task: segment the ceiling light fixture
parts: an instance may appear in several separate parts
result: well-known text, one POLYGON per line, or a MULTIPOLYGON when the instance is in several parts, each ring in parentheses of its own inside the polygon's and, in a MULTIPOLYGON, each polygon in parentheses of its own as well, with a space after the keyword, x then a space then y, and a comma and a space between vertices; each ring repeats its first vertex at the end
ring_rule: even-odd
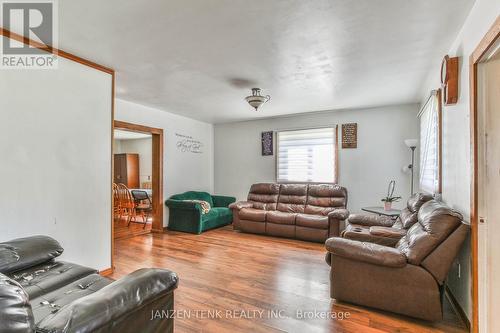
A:
POLYGON ((252 95, 245 98, 246 101, 257 111, 260 106, 271 99, 269 95, 263 96, 261 94, 261 89, 259 88, 252 88, 252 95))

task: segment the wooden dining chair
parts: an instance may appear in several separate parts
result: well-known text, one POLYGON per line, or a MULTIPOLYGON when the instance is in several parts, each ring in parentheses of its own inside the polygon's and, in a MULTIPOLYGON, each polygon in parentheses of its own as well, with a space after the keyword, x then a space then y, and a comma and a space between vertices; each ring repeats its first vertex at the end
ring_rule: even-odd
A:
POLYGON ((116 219, 121 218, 121 209, 119 193, 119 188, 117 184, 115 183, 113 183, 113 218, 116 219))
POLYGON ((135 207, 135 203, 131 193, 127 186, 123 184, 118 184, 118 194, 120 205, 120 221, 123 216, 127 216, 127 226, 129 226, 132 219, 136 220, 135 219, 136 214, 135 207))

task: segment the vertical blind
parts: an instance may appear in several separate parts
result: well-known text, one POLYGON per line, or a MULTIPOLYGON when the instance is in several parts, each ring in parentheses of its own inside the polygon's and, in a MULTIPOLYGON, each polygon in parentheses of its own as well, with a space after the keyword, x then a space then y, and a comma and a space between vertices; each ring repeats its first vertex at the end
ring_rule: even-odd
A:
POLYGON ((336 128, 320 128, 313 129, 286 131, 278 132, 278 143, 277 180, 283 182, 329 182, 333 183, 336 181, 335 177, 336 145, 335 141, 336 137, 336 128))
POLYGON ((434 91, 420 114, 420 169, 419 186, 422 191, 434 194, 438 192, 439 180, 439 152, 438 141, 439 137, 438 102, 438 96, 434 91))

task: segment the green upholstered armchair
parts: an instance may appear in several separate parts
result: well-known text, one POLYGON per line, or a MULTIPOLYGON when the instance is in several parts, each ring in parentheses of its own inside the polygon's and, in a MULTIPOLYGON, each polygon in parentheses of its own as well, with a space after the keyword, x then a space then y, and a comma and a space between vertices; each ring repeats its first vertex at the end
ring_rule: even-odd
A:
POLYGON ((199 234, 203 231, 226 225, 231 224, 233 216, 232 211, 228 208, 229 204, 235 202, 237 198, 225 196, 211 195, 206 192, 189 191, 181 194, 177 194, 170 197, 165 203, 169 210, 169 218, 168 229, 173 230, 199 234), (194 202, 188 200, 200 200, 208 202, 211 208, 209 212, 204 215, 200 203, 194 202))

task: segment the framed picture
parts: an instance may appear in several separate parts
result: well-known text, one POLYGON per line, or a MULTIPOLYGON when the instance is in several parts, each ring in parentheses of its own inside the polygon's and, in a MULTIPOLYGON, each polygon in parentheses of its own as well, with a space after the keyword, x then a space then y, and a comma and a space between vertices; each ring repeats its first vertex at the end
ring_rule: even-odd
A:
POLYGON ((342 148, 357 148, 357 123, 348 123, 346 124, 342 124, 342 148))
POLYGON ((267 131, 261 133, 262 157, 263 156, 272 156, 273 154, 273 131, 267 131))

